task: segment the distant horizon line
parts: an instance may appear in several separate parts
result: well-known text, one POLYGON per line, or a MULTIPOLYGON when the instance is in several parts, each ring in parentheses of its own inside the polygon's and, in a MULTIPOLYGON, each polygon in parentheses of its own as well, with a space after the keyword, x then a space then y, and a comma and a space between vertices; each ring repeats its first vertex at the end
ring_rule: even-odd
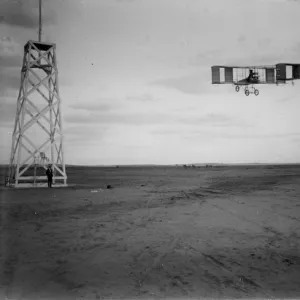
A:
POLYGON ((124 166, 122 167, 133 166, 183 166, 226 166, 245 165, 243 166, 250 165, 273 165, 271 166, 278 165, 300 165, 300 162, 297 163, 193 163, 170 164, 119 164, 105 165, 97 164, 93 165, 77 164, 66 164, 66 166, 80 166, 101 167, 113 167, 120 166, 118 167, 124 166))
MULTIPOLYGON (((124 166, 122 167, 131 166, 227 166, 244 165, 244 166, 257 165, 300 165, 300 162, 296 162, 292 163, 187 163, 167 164, 92 164, 65 164, 65 166, 75 166, 96 167, 111 167, 124 166)), ((0 164, 2 166, 9 166, 9 164, 0 164)))
POLYGON ((300 164, 300 162, 297 162, 293 163, 185 163, 165 164, 118 164, 97 164, 93 165, 89 164, 67 164, 65 165, 84 166, 182 166, 187 165, 185 166, 200 165, 204 165, 202 166, 209 165, 291 165, 300 164))

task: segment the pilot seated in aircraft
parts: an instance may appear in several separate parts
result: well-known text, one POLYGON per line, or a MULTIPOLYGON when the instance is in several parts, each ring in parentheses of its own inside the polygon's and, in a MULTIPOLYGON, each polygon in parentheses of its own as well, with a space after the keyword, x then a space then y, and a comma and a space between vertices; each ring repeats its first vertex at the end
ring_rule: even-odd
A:
POLYGON ((250 72, 248 78, 247 76, 247 80, 248 82, 252 81, 253 77, 254 79, 254 74, 253 70, 248 71, 250 72))
POLYGON ((247 81, 250 82, 257 82, 258 80, 258 73, 253 71, 254 70, 250 70, 249 76, 247 77, 247 81))

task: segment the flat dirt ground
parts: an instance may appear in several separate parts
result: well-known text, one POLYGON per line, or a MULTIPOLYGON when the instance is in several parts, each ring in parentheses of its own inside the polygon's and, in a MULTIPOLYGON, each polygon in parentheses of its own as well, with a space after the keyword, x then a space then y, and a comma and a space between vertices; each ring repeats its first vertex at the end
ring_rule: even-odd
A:
POLYGON ((69 188, 1 190, 1 246, 0 299, 62 299, 188 299, 244 298, 277 299, 300 298, 300 166, 262 167, 177 168, 173 167, 115 168, 95 168, 73 167, 67 169, 70 184, 69 188), (114 189, 106 189, 107 184, 111 184, 114 189))

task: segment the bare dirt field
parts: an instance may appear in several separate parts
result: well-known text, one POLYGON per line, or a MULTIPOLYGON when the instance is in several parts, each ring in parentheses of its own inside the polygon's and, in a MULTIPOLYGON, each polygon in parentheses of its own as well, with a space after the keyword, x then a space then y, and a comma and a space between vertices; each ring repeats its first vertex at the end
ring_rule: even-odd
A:
POLYGON ((256 167, 230 167, 185 169, 172 167, 116 168, 91 168, 77 167, 67 168, 70 188, 1 190, 1 246, 0 299, 62 299, 155 299, 162 298, 175 299, 258 298, 265 299, 300 298, 300 166, 256 167), (107 184, 111 184, 114 189, 106 189, 107 184))

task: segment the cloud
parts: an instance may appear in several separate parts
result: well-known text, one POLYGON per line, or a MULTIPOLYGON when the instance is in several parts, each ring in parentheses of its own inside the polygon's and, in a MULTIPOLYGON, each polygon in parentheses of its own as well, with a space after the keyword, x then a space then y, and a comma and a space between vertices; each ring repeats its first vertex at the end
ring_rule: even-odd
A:
POLYGON ((297 98, 298 94, 294 94, 289 96, 288 96, 278 99, 277 102, 289 102, 297 98))
POLYGON ((267 65, 274 64, 281 61, 290 60, 288 57, 296 57, 295 55, 299 52, 299 48, 294 39, 295 48, 284 47, 284 42, 278 46, 278 41, 272 36, 266 37, 265 35, 259 36, 254 41, 252 36, 248 36, 243 34, 239 34, 234 41, 227 43, 232 45, 230 46, 220 46, 217 48, 212 47, 211 50, 202 51, 190 58, 189 62, 191 66, 198 66, 204 69, 208 69, 212 65, 267 65), (274 51, 275 47, 277 51, 274 51))
POLYGON ((209 114, 201 116, 192 116, 186 117, 178 116, 173 119, 174 124, 171 125, 177 125, 176 128, 172 128, 164 127, 160 129, 156 129, 151 133, 161 135, 185 134, 197 134, 205 132, 211 133, 215 131, 219 134, 221 129, 229 130, 225 128, 231 127, 230 130, 235 129, 242 129, 254 127, 249 123, 236 117, 231 116, 223 114, 209 114), (200 124, 204 129, 200 131, 193 129, 198 127, 200 124), (183 124, 188 126, 182 126, 183 124))
POLYGON ((100 140, 102 140, 106 133, 108 129, 106 126, 96 126, 89 124, 82 124, 78 126, 70 126, 64 129, 64 134, 66 138, 66 142, 68 143, 87 142, 97 142, 100 140))
POLYGON ((223 55, 224 51, 221 47, 217 48, 212 48, 208 50, 203 51, 199 51, 196 55, 192 56, 189 60, 189 65, 194 66, 200 66, 203 68, 205 68, 210 67, 210 66, 215 64, 215 58, 220 56, 223 55))
POLYGON ((149 102, 156 100, 154 96, 148 93, 146 93, 141 95, 135 96, 128 96, 127 95, 126 100, 131 101, 135 101, 146 102, 150 101, 149 102))
MULTIPOLYGON (((39 5, 37 0, 11 0, 7 1, 1 1, 0 6, 0 12, 1 16, 0 19, 1 23, 19 27, 28 28, 38 28, 39 16, 38 18, 39 10, 38 5, 39 5)), ((43 20, 43 24, 48 25, 55 23, 56 17, 54 13, 52 8, 47 4, 43 2, 43 6, 47 6, 42 13, 43 20)))
POLYGON ((64 118, 67 123, 72 124, 115 124, 138 125, 178 125, 180 126, 185 125, 198 126, 198 125, 214 127, 233 127, 242 128, 251 127, 251 124, 238 118, 229 115, 213 113, 201 116, 195 115, 182 115, 182 113, 148 112, 130 112, 126 111, 122 112, 117 112, 110 109, 106 111, 100 110, 86 110, 86 112, 70 112, 66 114, 64 118))
POLYGON ((213 132, 206 131, 202 132, 194 132, 194 135, 205 135, 216 138, 221 139, 258 139, 263 140, 280 139, 284 139, 288 138, 288 139, 296 137, 300 137, 300 133, 286 133, 280 134, 274 133, 266 134, 246 133, 248 132, 242 133, 221 132, 213 132))
POLYGON ((11 37, 7 36, 0 36, 0 55, 4 55, 19 54, 19 52, 18 50, 20 45, 11 37))
POLYGON ((20 86, 20 76, 22 57, 21 52, 22 48, 12 37, 6 36, 1 36, 0 39, 0 118, 1 126, 12 126, 14 121, 16 108, 17 98, 17 91, 20 86))
POLYGON ((210 83, 210 77, 205 79, 203 75, 196 74, 192 74, 190 75, 174 78, 168 78, 155 81, 150 84, 157 85, 161 85, 170 88, 175 89, 181 92, 188 94, 196 94, 196 95, 205 93, 208 91, 208 87, 210 83))
POLYGON ((282 3, 295 2, 299 2, 299 0, 260 0, 264 2, 277 3, 282 3))
POLYGON ((9 89, 18 90, 20 86, 20 69, 18 68, 0 68, 0 89, 1 93, 9 89))
POLYGON ((19 67, 19 71, 21 71, 22 61, 22 57, 20 56, 7 56, 5 57, 0 55, 0 66, 1 68, 12 67, 19 67))
POLYGON ((205 125, 217 127, 251 127, 252 125, 238 118, 223 114, 212 113, 203 116, 199 116, 193 117, 195 116, 187 117, 179 117, 178 121, 186 124, 195 125, 205 125))
POLYGON ((272 42, 272 39, 270 38, 262 38, 264 39, 259 39, 258 41, 258 45, 261 47, 270 47, 272 42))
POLYGON ((0 121, 1 127, 5 126, 6 127, 12 126, 14 123, 15 115, 16 113, 17 103, 16 99, 14 99, 10 98, 10 99, 5 101, 2 99, 1 98, 0 107, 0 121))
MULTIPOLYGON (((110 104, 104 103, 92 103, 82 102, 80 103, 69 105, 69 107, 74 109, 77 110, 92 111, 96 112, 95 111, 107 112, 112 110, 113 108, 114 107, 110 104)), ((111 99, 104 99, 109 101, 111 99)), ((103 102, 103 99, 102 100, 103 102)))
POLYGON ((132 3, 136 1, 137 0, 115 0, 115 2, 120 3, 132 3))
POLYGON ((20 74, 22 62, 22 48, 12 37, 6 36, 1 36, 0 39, 0 96, 4 95, 10 89, 14 90, 19 89, 20 81, 20 74))
POLYGON ((210 139, 210 140, 223 139, 240 139, 247 140, 251 139, 256 140, 263 140, 286 139, 290 139, 295 142, 300 141, 300 132, 288 133, 273 133, 265 134, 253 133, 243 132, 245 133, 237 132, 233 132, 216 130, 212 128, 206 129, 194 130, 189 128, 171 129, 163 128, 152 131, 152 134, 165 136, 168 135, 175 135, 182 138, 189 140, 210 139))
MULTIPOLYGON (((295 43, 291 49, 291 59, 294 59, 298 61, 299 59, 300 43, 300 42, 295 42, 295 43)), ((298 0, 299 2, 300 4, 300 0, 298 0)))
POLYGON ((19 46, 21 45, 15 41, 12 37, 6 36, 0 36, 0 66, 1 68, 10 67, 14 67, 19 66, 19 68, 21 68, 22 60, 23 52, 22 54, 23 47, 19 46))
POLYGON ((80 111, 84 114, 86 115, 90 113, 95 114, 111 113, 121 109, 126 107, 127 109, 128 105, 125 106, 118 98, 112 97, 100 97, 90 101, 92 100, 86 101, 84 100, 68 105, 68 108, 70 108, 75 111, 74 112, 76 115, 77 113, 76 111, 80 111))
POLYGON ((114 124, 139 125, 162 124, 166 124, 172 121, 172 117, 167 114, 159 113, 152 113, 154 114, 146 113, 130 113, 126 112, 122 113, 111 112, 107 113, 96 112, 86 113, 87 114, 79 113, 70 113, 65 115, 64 120, 70 124, 75 123, 82 124, 80 123, 101 124, 114 124))
POLYGON ((300 143, 300 136, 296 138, 294 138, 291 140, 295 143, 300 143))
POLYGON ((242 43, 246 41, 246 36, 244 35, 240 35, 237 40, 239 43, 242 43))
POLYGON ((191 120, 194 124, 194 122, 201 123, 205 123, 216 124, 214 123, 222 124, 226 124, 231 123, 233 119, 232 118, 228 116, 223 114, 218 114, 212 113, 201 117, 197 117, 192 119, 188 118, 185 118, 185 120, 191 120))

